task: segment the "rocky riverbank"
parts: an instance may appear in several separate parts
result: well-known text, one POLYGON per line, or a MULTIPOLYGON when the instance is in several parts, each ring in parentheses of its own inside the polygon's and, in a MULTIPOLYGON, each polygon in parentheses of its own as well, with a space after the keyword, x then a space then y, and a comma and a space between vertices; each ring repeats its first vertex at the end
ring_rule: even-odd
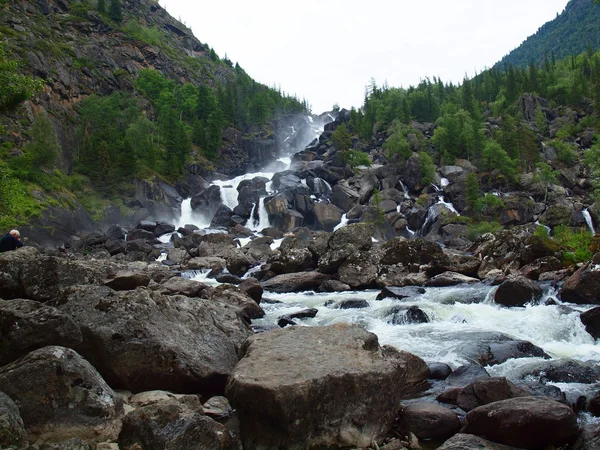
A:
MULTIPOLYGON (((332 232, 298 229, 275 241, 269 234, 246 242, 243 228, 213 235, 183 227, 170 244, 160 244, 175 230, 170 224, 143 222, 129 232, 115 227, 106 234, 92 234, 71 248, 48 252, 31 247, 0 255, 0 374, 2 447, 52 449, 120 448, 125 449, 273 449, 360 448, 399 449, 542 448, 565 445, 576 450, 598 448, 598 421, 586 426, 580 417, 598 415, 599 367, 581 361, 552 358, 536 344, 500 333, 471 334, 463 351, 470 362, 459 367, 420 358, 398 346, 382 345, 376 335, 350 322, 320 327, 293 326, 317 314, 317 309, 286 317, 279 325, 266 321, 265 310, 271 307, 276 292, 330 292, 329 308, 361 308, 366 303, 343 301, 341 295, 351 290, 378 288, 380 301, 391 302, 394 327, 410 327, 419 322, 435 320, 419 308, 417 297, 427 290, 448 286, 499 286, 490 300, 497 308, 516 309, 533 302, 589 305, 579 319, 590 335, 598 336, 597 302, 600 279, 596 258, 573 271, 552 263, 556 255, 525 226, 481 238, 470 253, 459 253, 426 240, 397 237, 384 243, 375 242, 368 224, 353 224, 332 232), (515 359, 532 359, 522 370, 521 382, 514 383, 501 376, 489 376, 489 368, 515 359), (575 396, 555 386, 561 382, 586 384, 589 389, 575 396), (547 279, 556 285, 557 299, 542 293, 547 279), (211 274, 205 283, 188 278, 195 273, 211 274), (155 262, 161 252, 167 252, 165 261, 155 262)), ((471 302, 485 301, 475 295, 471 302)))

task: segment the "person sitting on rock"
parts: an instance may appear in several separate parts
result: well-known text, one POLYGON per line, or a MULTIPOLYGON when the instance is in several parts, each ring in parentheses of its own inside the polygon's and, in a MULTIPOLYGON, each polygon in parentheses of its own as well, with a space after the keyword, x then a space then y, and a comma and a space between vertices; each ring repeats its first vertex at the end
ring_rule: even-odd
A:
POLYGON ((0 239, 0 253, 13 250, 17 248, 23 247, 23 244, 20 239, 20 232, 13 229, 8 233, 0 239))

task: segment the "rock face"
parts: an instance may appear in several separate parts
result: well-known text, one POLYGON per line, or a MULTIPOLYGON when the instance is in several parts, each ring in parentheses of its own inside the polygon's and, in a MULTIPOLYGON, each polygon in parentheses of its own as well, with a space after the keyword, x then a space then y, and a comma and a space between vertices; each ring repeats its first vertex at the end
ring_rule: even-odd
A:
POLYGON ((468 385, 457 395, 457 405, 462 409, 467 412, 477 407, 498 401, 511 398, 529 396, 526 392, 516 386, 505 378, 497 378, 479 379, 468 385))
POLYGON ((74 288, 61 301, 59 309, 71 316, 81 329, 84 342, 75 348, 97 368, 112 386, 137 392, 158 389, 186 392, 217 393, 222 392, 226 379, 238 361, 238 352, 243 342, 251 333, 238 308, 215 301, 177 296, 167 296, 142 288, 132 291, 116 292, 104 287, 83 286, 74 288))
POLYGON ((198 406, 195 408, 189 406, 185 403, 174 400, 166 400, 139 408, 125 417, 122 430, 119 436, 119 447, 123 450, 143 449, 154 450, 174 449, 181 450, 205 449, 216 450, 234 450, 238 448, 227 429, 204 414, 197 398, 198 406))
POLYGON ((476 408, 467 414, 461 433, 473 434, 502 444, 529 449, 544 449, 549 446, 557 447, 575 442, 579 434, 576 416, 570 407, 554 401, 537 397, 523 397, 500 401, 476 408))
POLYGON ((498 304, 511 307, 516 306, 523 306, 528 303, 534 301, 538 301, 542 296, 543 292, 541 288, 536 282, 523 277, 517 277, 519 278, 509 279, 501 284, 495 294, 495 302, 498 304))
POLYGON ((26 356, 0 369, 0 390, 6 393, 19 404, 21 416, 30 437, 39 441, 59 442, 74 437, 99 442, 116 438, 119 428, 118 420, 123 414, 123 402, 106 383, 92 366, 73 350, 62 347, 51 346, 33 351, 26 356))
POLYGON ((27 443, 27 434, 18 408, 11 398, 2 392, 0 392, 0 448, 19 448, 24 447, 27 443))
POLYGON ((331 279, 332 276, 313 271, 314 272, 306 272, 283 274, 274 277, 261 284, 264 290, 280 293, 293 292, 300 292, 304 291, 315 290, 324 282, 331 279))
POLYGON ((458 433, 448 440, 443 443, 437 450, 523 450, 513 447, 495 443, 474 435, 458 433))
POLYGON ((36 349, 51 345, 67 347, 74 347, 82 341, 82 336, 79 328, 71 318, 57 309, 32 300, 15 299, 17 300, 0 301, 0 367, 19 358, 36 349))
POLYGON ((423 402, 417 402, 404 407, 400 415, 401 428, 406 432, 412 432, 420 439, 430 439, 441 440, 446 439, 460 430, 460 422, 457 415, 449 409, 435 403, 423 402))
POLYGON ((561 299, 568 302, 579 304, 600 304, 600 254, 596 254, 591 263, 582 267, 578 270, 569 278, 565 282, 560 292, 561 299))
POLYGON ((408 369, 401 354, 380 348, 376 336, 357 326, 341 324, 318 328, 294 327, 253 336, 247 341, 245 355, 233 372, 228 382, 226 394, 238 412, 241 424, 244 448, 249 450, 286 448, 291 450, 312 448, 365 447, 388 431, 399 407, 408 369))
POLYGON ((586 331, 596 339, 600 339, 600 307, 596 307, 589 310, 581 314, 580 317, 581 322, 585 325, 586 331))

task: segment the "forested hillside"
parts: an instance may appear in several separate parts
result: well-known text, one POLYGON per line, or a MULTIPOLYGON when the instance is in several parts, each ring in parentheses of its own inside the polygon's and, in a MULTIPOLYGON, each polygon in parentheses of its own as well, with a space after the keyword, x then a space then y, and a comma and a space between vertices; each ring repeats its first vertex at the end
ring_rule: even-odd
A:
POLYGON ((564 11, 553 20, 543 25, 536 33, 525 40, 522 45, 512 51, 497 64, 495 68, 503 68, 507 65, 520 66, 526 66, 532 63, 539 65, 543 63, 546 58, 550 59, 554 58, 559 59, 572 55, 578 55, 589 47, 595 50, 600 48, 600 7, 595 0, 570 0, 564 11))
POLYGON ((0 172, 0 228, 23 224, 49 207, 77 208, 80 202, 97 219, 101 218, 106 207, 115 204, 124 212, 145 179, 151 185, 162 179, 172 184, 183 177, 187 166, 206 171, 243 172, 247 164, 252 164, 246 148, 253 139, 272 139, 272 120, 276 115, 307 111, 307 104, 254 81, 239 65, 219 56, 206 44, 199 42, 185 26, 172 18, 153 0, 57 0, 45 2, 0 2, 0 141, 1 145, 0 172))

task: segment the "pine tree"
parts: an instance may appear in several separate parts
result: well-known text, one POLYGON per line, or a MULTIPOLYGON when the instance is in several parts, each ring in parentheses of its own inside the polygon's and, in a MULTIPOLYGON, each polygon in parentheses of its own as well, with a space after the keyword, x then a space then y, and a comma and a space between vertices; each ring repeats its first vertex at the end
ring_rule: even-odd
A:
POLYGON ((97 9, 99 13, 104 14, 106 13, 106 1, 104 0, 98 0, 97 5, 97 9))
POLYGON ((122 20, 122 13, 120 0, 110 0, 110 4, 108 14, 110 18, 111 19, 119 24, 122 20))
POLYGON ((473 173, 469 173, 466 178, 466 200, 467 206, 472 212, 477 212, 478 208, 478 204, 480 196, 480 191, 479 182, 477 176, 473 173))

